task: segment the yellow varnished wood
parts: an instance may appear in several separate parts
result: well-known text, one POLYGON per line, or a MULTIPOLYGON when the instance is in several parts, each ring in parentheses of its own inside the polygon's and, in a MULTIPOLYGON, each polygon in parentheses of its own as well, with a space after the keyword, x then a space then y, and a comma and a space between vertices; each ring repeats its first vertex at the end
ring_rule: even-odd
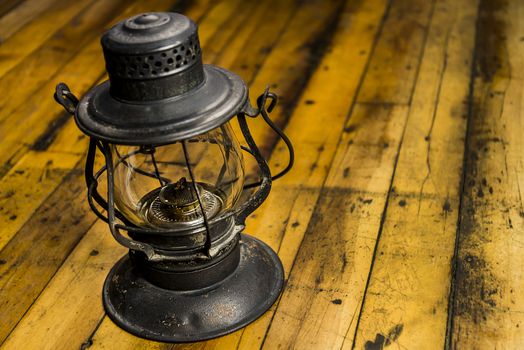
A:
MULTIPOLYGON (((20 61, 18 65, 0 78, 0 90, 4 92, 0 97, 0 104, 2 108, 2 115, 0 115, 0 124, 4 129, 10 120, 9 116, 21 105, 27 102, 27 97, 39 92, 40 87, 58 72, 70 58, 74 56, 90 41, 98 41, 101 29, 124 9, 126 5, 126 0, 116 0, 114 1, 96 1, 87 7, 67 24, 59 30, 50 38, 42 43, 42 46, 24 59, 20 61)), ((24 121, 24 115, 19 114, 15 115, 19 120, 24 121)))
POLYGON ((39 349, 60 350, 79 349, 84 341, 96 326, 104 313, 101 301, 100 292, 105 277, 116 260, 125 254, 125 249, 116 242, 107 232, 107 224, 100 221, 89 230, 89 231, 71 254, 40 296, 14 331, 4 343, 2 348, 9 349, 39 349))
MULTIPOLYGON (((352 338, 368 271, 372 256, 372 250, 380 222, 380 216, 389 186, 398 143, 401 136, 407 109, 403 106, 394 107, 389 105, 357 105, 344 128, 335 134, 333 128, 322 128, 327 122, 336 120, 333 111, 320 104, 311 116, 319 119, 313 123, 311 132, 301 134, 298 124, 288 126, 293 135, 292 127, 297 130, 293 139, 309 146, 310 157, 302 156, 303 162, 308 158, 318 160, 303 171, 304 179, 296 175, 281 182, 296 181, 296 185, 306 184, 314 188, 324 185, 309 221, 291 221, 288 225, 299 227, 305 235, 297 256, 287 258, 294 262, 288 284, 271 325, 264 344, 268 349, 295 345, 301 348, 339 348, 346 338, 352 338), (332 133, 323 135, 312 131, 323 129, 332 133), (317 177, 311 175, 326 171, 330 174, 317 177), (314 138, 320 136, 321 140, 309 145, 314 138), (330 320, 328 328, 322 320, 330 320), (335 159, 330 157, 336 151, 335 159), (364 216, 366 222, 360 222, 364 216)), ((393 3, 390 16, 381 29, 385 34, 398 25, 396 13, 403 11, 403 7, 393 3)), ((412 80, 397 81, 396 91, 411 90, 412 80)), ((390 44, 388 40, 379 40, 373 53, 387 50, 390 44)), ((406 55, 418 55, 417 51, 396 52, 396 60, 409 60, 406 55)), ((403 37, 404 41, 413 45, 421 39, 418 35, 403 37)), ((332 74, 345 70, 346 63, 338 58, 340 65, 332 74)), ((367 73, 364 77, 363 91, 367 92, 374 87, 366 86, 367 73)), ((294 239, 285 234, 283 244, 294 239)), ((325 96, 333 96, 337 92, 328 90, 325 96)), ((317 101, 319 93, 308 97, 317 101)), ((371 10, 380 7, 374 4, 369 4, 371 10)), ((428 14, 431 6, 422 6, 428 14)), ((283 245, 280 250, 285 251, 290 248, 283 245)), ((346 45, 340 44, 341 53, 346 45)), ((316 107, 316 103, 305 107, 316 107)))
POLYGON ((89 0, 80 2, 72 0, 62 0, 56 2, 51 6, 40 16, 21 29, 0 45, 0 55, 1 59, 0 70, 0 77, 8 72, 13 68, 28 55, 42 45, 43 42, 51 37, 59 28, 67 23, 94 0, 89 0))
MULTIPOLYGON (((458 215, 466 124, 468 109, 469 80, 475 33, 474 23, 477 7, 475 2, 440 1, 436 3, 422 59, 391 189, 370 278, 356 332, 355 348, 378 347, 388 345, 418 349, 444 348, 446 335, 448 302, 451 278, 451 261, 453 256, 458 215)), ((344 349, 351 349, 353 345, 351 341, 344 343, 344 349)))
POLYGON ((1 17, 0 18, 0 37, 3 43, 4 42, 15 33, 33 20, 38 17, 48 8, 54 3, 59 0, 27 0, 22 2, 17 6, 1 17))
MULTIPOLYGON (((181 2, 175 0, 133 1, 10 0, 0 5, 0 251, 0 342, 2 349, 314 349, 385 349, 389 348, 516 349, 523 348, 522 245, 519 236, 524 221, 522 163, 522 25, 519 21, 523 6, 516 0, 425 1, 421 0, 247 1, 236 0, 181 2), (113 240, 105 224, 95 220, 86 203, 81 160, 88 140, 50 97, 57 82, 66 81, 78 96, 107 78, 97 36, 113 22, 138 12, 167 9, 181 5, 185 14, 198 21, 205 62, 220 65, 237 73, 249 84, 252 102, 268 84, 282 98, 272 117, 292 139, 297 153, 294 171, 274 183, 270 197, 248 220, 246 231, 271 244, 283 261, 287 284, 277 303, 256 322, 225 337, 192 344, 164 344, 137 338, 118 328, 102 311, 101 285, 109 269, 126 251, 113 240)), ((288 156, 284 145, 259 118, 248 122, 274 173, 285 166, 288 156)), ((247 172, 257 169, 248 159, 247 172)))
MULTIPOLYGON (((111 322, 109 329, 114 330, 116 334, 111 333, 109 341, 115 341, 115 336, 122 338, 118 339, 119 343, 124 344, 129 343, 129 347, 134 347, 138 344, 146 342, 140 339, 129 336, 128 334, 115 327, 111 322)), ((76 152, 83 146, 80 144, 84 143, 84 140, 80 140, 79 144, 72 147, 67 145, 67 137, 56 139, 51 145, 49 149, 62 149, 61 145, 68 151, 77 153, 76 152)), ((92 332, 94 328, 92 324, 90 323, 85 324, 85 328, 83 328, 73 319, 63 322, 65 328, 68 324, 71 325, 74 323, 78 330, 75 334, 84 331, 88 336, 92 332)), ((80 284, 86 284, 83 288, 84 292, 88 288, 93 288, 93 295, 99 295, 101 290, 99 286, 95 286, 91 284, 89 279, 85 279, 87 280, 77 282, 80 284)), ((25 331, 21 331, 20 333, 16 333, 11 339, 7 345, 12 344, 16 344, 17 339, 22 339, 25 331), (19 334, 20 336, 15 335, 19 334)), ((34 317, 38 318, 39 316, 38 311, 30 310, 26 317, 30 319, 34 317), (32 316, 36 311, 37 316, 32 316)), ((67 274, 68 267, 66 265, 57 273, 57 278, 63 274, 67 274), (62 272, 65 268, 66 272, 62 272)), ((105 320, 100 327, 100 331, 103 337, 105 328, 105 324, 112 321, 105 320)), ((40 334, 48 336, 49 334, 49 330, 43 329, 40 334)), ((103 341, 99 342, 92 346, 99 346, 103 347, 105 346, 103 341)), ((47 315, 51 318, 54 317, 55 313, 47 311, 47 315)), ((77 140, 79 135, 78 130, 73 133, 75 136, 75 140, 77 140)), ((111 247, 102 247, 99 249, 111 249, 111 247)), ((55 311, 58 313, 63 312, 60 308, 55 311)), ((28 323, 28 327, 30 326, 34 327, 34 323, 28 323)), ((51 298, 56 296, 56 294, 51 294, 51 298)), ((85 310, 89 310, 89 307, 85 307, 85 310)), ((68 125, 67 129, 70 129, 70 125, 68 125)), ((95 302, 94 298, 91 302, 95 302)), ((100 300, 96 300, 97 304, 100 300)), ((80 267, 74 267, 77 268, 82 268, 80 267)), ((205 45, 205 41, 203 44, 205 45)))
POLYGON ((5 246, 0 252, 0 277, 0 310, 0 342, 5 339, 41 292, 69 253, 94 221, 93 217, 86 215, 90 210, 85 201, 85 184, 82 171, 76 169, 69 173, 62 183, 38 208, 18 232, 5 246))
MULTIPOLYGON (((8 165, 18 160, 26 152, 30 145, 35 143, 44 133, 43 147, 47 147, 54 136, 53 131, 49 129, 49 123, 59 118, 64 112, 50 96, 58 82, 67 82, 74 93, 80 96, 88 90, 104 73, 104 63, 98 37, 91 40, 70 61, 64 62, 60 72, 31 95, 29 101, 26 97, 23 103, 6 116, 1 117, 0 132, 4 136, 3 141, 0 145, 0 164, 4 164, 9 161, 8 165), (46 131, 50 132, 51 139, 45 136, 46 131), (77 67, 84 67, 80 72, 77 67)), ((174 3, 174 0, 155 0, 145 4, 140 2, 128 4, 117 17, 104 24, 106 28, 120 19, 135 13, 151 9, 165 9, 174 3)), ((78 145, 79 138, 81 133, 74 130, 75 136, 66 135, 65 138, 70 140, 71 145, 66 146, 76 152, 80 149, 72 145, 78 145)), ((72 121, 68 130, 74 129, 72 121)), ((104 28, 99 28, 100 33, 104 28)), ((22 100, 21 96, 17 99, 22 100)))
MULTIPOLYGON (((241 52, 229 50, 228 46, 221 48, 222 45, 216 45, 231 35, 228 31, 222 31, 219 24, 236 15, 234 11, 238 5, 233 2, 215 7, 205 16, 200 24, 200 32, 203 33, 207 28, 207 35, 201 37, 205 62, 216 63, 206 58, 206 53, 208 48, 219 53, 214 57, 218 57, 236 62, 237 57, 241 52)), ((151 343, 135 337, 123 332, 113 324, 108 318, 104 319, 93 338, 93 347, 102 349, 110 347, 111 342, 117 337, 119 343, 122 344, 122 348, 150 347, 155 348, 163 348, 162 344, 151 343)), ((184 349, 192 347, 211 349, 216 348, 231 348, 233 344, 238 343, 241 332, 238 332, 232 335, 196 345, 184 345, 184 349)), ((294 8, 293 4, 282 5, 283 14, 289 13, 294 8)), ((263 12, 258 12, 258 17, 251 17, 250 19, 256 22, 257 18, 261 18, 268 15, 263 12)), ((254 43, 252 46, 249 42, 245 44, 247 48, 258 48, 259 43, 254 43)), ((251 32, 252 27, 242 27, 242 29, 238 34, 242 35, 244 30, 251 32)), ((272 26, 268 22, 267 27, 272 26)), ((275 27, 272 32, 275 33, 275 27)), ((190 12, 187 16, 191 16, 190 12)))
POLYGON ((392 1, 392 9, 388 21, 395 23, 382 33, 380 37, 380 43, 373 55, 366 78, 363 83, 362 90, 359 95, 359 101, 371 103, 388 103, 405 104, 409 103, 412 92, 408 87, 416 76, 421 53, 424 45, 424 39, 428 23, 427 21, 430 1, 392 1))

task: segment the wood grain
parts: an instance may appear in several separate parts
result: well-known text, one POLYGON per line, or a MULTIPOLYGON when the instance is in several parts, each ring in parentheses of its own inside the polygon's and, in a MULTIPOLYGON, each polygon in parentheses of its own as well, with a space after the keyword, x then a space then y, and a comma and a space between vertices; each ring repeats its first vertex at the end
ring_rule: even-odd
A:
POLYGON ((57 0, 24 0, 4 15, 0 17, 0 42, 4 42, 15 33, 33 20, 38 17, 57 0))
MULTIPOLYGON (((81 169, 76 168, 65 176, 56 190, 47 197, 44 203, 33 211, 30 218, 0 252, 0 288, 0 306, 5 312, 0 313, 0 342, 3 341, 41 292, 71 251, 94 222, 94 217, 90 212, 85 199, 85 185, 81 169), (69 215, 62 215, 67 211, 69 215)), ((9 133, 5 140, 12 140, 11 148, 19 147, 18 153, 27 152, 28 146, 20 143, 20 136, 15 133, 9 133)), ((44 109, 33 109, 35 111, 33 123, 50 111, 44 109)), ((125 16, 130 11, 140 10, 142 5, 138 3, 128 7, 120 16, 125 16)), ((103 68, 87 64, 87 67, 99 72, 90 79, 97 78, 103 68)), ((54 90, 50 87, 40 95, 42 100, 51 103, 50 94, 45 98, 44 93, 54 90)), ((167 8, 173 3, 159 1, 155 6, 167 8)), ((79 75, 75 71, 75 76, 88 80, 89 74, 87 70, 83 70, 84 75, 79 75)), ((33 129, 31 124, 20 123, 22 130, 33 129)), ((15 202, 9 201, 10 211, 16 211, 15 202)), ((38 152, 38 156, 45 158, 46 152, 38 152)), ((74 155, 66 154, 62 158, 74 157, 74 155)), ((57 108, 55 104, 46 104, 52 108, 57 108)), ((37 136, 39 130, 32 130, 37 136)), ((45 129, 46 125, 36 124, 45 129)), ((100 55, 99 48, 96 56, 100 55)), ((7 147, 8 143, 1 146, 7 147)), ((94 53, 90 57, 96 57, 94 53)))
POLYGON ((17 32, 7 40, 0 45, 0 76, 4 75, 17 65, 22 60, 41 46, 43 42, 50 38, 60 27, 68 23, 70 20, 93 2, 92 0, 84 1, 79 4, 76 0, 62 0, 56 2, 34 20, 17 32))
MULTIPOLYGON (((267 56, 259 72, 253 85, 258 84, 262 85, 259 80, 266 79, 262 84, 268 84, 268 76, 278 77, 277 84, 282 82, 281 91, 288 92, 290 97, 298 95, 298 91, 290 82, 304 79, 304 75, 311 66, 308 59, 313 53, 310 47, 304 44, 318 39, 328 22, 329 17, 304 31, 304 23, 309 22, 322 10, 329 14, 335 13, 336 7, 329 5, 318 6, 321 2, 313 2, 306 6, 300 8, 288 25, 281 38, 271 50, 267 52, 267 56), (290 50, 294 50, 296 57, 304 59, 298 66, 294 61, 283 61, 289 54, 290 50), (275 75, 280 71, 284 71, 288 75, 275 75)), ((122 332, 113 325, 111 321, 104 320, 93 339, 93 347, 108 348, 108 343, 118 335, 127 349, 139 346, 146 346, 143 341, 133 337, 122 332)), ((206 343, 206 348, 228 348, 232 344, 237 344, 242 332, 238 333, 206 343)), ((253 132, 257 139, 269 140, 261 144, 265 145, 271 138, 262 137, 268 134, 267 127, 262 124, 263 128, 254 127, 253 132)), ((287 11, 292 11, 295 7, 292 2, 288 7, 287 11)), ((277 121, 280 114, 276 114, 277 121)), ((250 48, 250 43, 245 44, 250 48)), ((148 346, 154 346, 147 342, 148 346)), ((267 242, 267 237, 263 237, 267 242)), ((202 345, 193 345, 197 347, 202 345)))
POLYGON ((450 286, 451 264, 454 248, 460 194, 469 89, 469 81, 475 34, 474 23, 477 6, 472 2, 440 1, 436 3, 423 55, 406 126, 378 241, 374 254, 374 259, 358 324, 354 344, 347 342, 344 347, 366 348, 373 349, 395 343, 400 347, 412 347, 418 349, 443 348, 445 343, 448 299, 450 286))
POLYGON ((0 267, 0 307, 3 311, 0 315, 0 341, 3 341, 45 287, 70 252, 93 223, 94 219, 92 215, 88 215, 89 209, 85 200, 86 194, 82 171, 77 169, 66 176, 60 185, 33 214, 20 230, 0 252, 0 259, 3 263, 0 267))
POLYGON ((57 350, 80 349, 84 340, 88 337, 97 324, 104 313, 99 292, 93 292, 85 287, 101 290, 104 279, 116 260, 125 253, 125 249, 118 244, 107 231, 107 225, 99 220, 88 232, 70 255, 22 320, 3 345, 7 349, 42 349, 57 350))

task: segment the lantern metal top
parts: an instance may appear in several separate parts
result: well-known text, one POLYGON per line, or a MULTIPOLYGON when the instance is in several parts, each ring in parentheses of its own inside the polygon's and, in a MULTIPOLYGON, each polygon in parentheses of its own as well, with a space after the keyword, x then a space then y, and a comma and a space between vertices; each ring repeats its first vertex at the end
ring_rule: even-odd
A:
POLYGON ((104 34, 101 41, 104 53, 109 80, 90 90, 80 102, 75 114, 75 119, 80 129, 90 136, 113 143, 135 145, 159 145, 189 138, 213 129, 226 122, 235 115, 248 109, 248 88, 239 76, 224 69, 211 65, 203 65, 196 24, 182 14, 155 12, 140 14, 118 23, 104 34))

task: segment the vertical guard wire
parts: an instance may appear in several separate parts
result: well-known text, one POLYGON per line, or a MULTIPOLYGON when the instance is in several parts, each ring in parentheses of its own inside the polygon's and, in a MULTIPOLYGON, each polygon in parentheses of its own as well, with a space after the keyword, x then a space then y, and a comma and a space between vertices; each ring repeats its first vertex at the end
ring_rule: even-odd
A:
POLYGON ((272 183, 271 171, 266 161, 261 154, 250 132, 246 119, 245 114, 239 113, 237 117, 241 131, 247 143, 251 153, 255 158, 261 171, 261 176, 262 178, 259 184, 257 191, 253 194, 249 200, 240 207, 236 219, 238 224, 244 225, 246 217, 259 207, 269 194, 272 183))
POLYGON ((210 229, 208 221, 207 216, 204 209, 199 191, 196 182, 194 174, 191 166, 188 152, 186 142, 186 140, 182 140, 181 143, 183 150, 185 161, 195 194, 196 194, 200 209, 202 213, 203 217, 204 224, 206 231, 206 239, 204 245, 204 249, 207 256, 210 257, 211 239, 210 229))

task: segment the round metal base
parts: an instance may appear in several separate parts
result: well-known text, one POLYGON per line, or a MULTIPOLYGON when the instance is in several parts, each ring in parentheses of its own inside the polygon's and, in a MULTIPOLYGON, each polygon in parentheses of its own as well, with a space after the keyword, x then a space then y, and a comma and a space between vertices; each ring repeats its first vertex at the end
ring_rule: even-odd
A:
POLYGON ((119 326, 125 330, 140 337, 163 342, 188 342, 205 340, 227 334, 245 326, 261 316, 277 299, 283 287, 283 269, 277 254, 268 246, 259 240, 242 233, 240 244, 240 261, 236 271, 223 280, 209 287, 192 291, 177 291, 159 288, 143 278, 132 264, 128 256, 123 257, 112 269, 106 279, 103 290, 103 300, 105 309, 110 318, 119 326))

